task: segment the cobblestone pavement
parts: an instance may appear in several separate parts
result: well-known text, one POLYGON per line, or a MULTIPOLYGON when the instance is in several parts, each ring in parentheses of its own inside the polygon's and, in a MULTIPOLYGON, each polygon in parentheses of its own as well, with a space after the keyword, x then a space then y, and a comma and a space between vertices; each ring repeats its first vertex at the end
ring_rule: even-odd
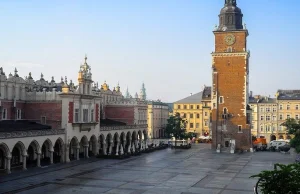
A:
POLYGON ((30 169, 25 172, 16 172, 9 175, 0 177, 0 193, 28 193, 32 194, 61 193, 104 193, 115 194, 119 193, 126 194, 162 194, 166 193, 179 194, 191 194, 195 193, 208 194, 252 194, 254 185, 257 180, 248 177, 263 170, 273 169, 273 163, 292 163, 293 161, 289 154, 283 154, 275 152, 262 152, 238 154, 234 154, 224 153, 218 154, 209 149, 210 145, 204 144, 194 144, 191 150, 173 150, 169 149, 157 151, 149 154, 144 154, 124 160, 106 160, 93 158, 85 160, 72 162, 67 164, 54 165, 47 168, 38 168, 30 169))

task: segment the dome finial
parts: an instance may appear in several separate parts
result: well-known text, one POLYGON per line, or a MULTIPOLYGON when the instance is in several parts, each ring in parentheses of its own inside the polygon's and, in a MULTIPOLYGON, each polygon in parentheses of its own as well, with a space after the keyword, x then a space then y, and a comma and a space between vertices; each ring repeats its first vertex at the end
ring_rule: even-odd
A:
POLYGON ((236 0, 225 0, 225 5, 231 5, 236 6, 236 0))

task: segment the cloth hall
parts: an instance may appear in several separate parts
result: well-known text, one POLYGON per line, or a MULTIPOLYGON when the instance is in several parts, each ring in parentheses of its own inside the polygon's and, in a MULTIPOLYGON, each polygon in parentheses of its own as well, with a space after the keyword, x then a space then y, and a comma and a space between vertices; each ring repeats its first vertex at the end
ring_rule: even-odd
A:
POLYGON ((33 80, 31 73, 24 79, 19 75, 16 68, 14 73, 7 76, 2 68, 0 70, 0 173, 9 173, 13 170, 25 170, 30 167, 39 167, 56 163, 73 161, 99 154, 108 155, 118 155, 130 152, 134 152, 138 149, 145 149, 147 146, 147 103, 145 99, 146 94, 141 90, 140 96, 125 98, 121 93, 119 84, 112 89, 105 81, 99 88, 98 83, 94 82, 92 78, 91 66, 87 62, 87 57, 85 57, 84 62, 80 67, 78 74, 78 85, 76 85, 65 77, 57 83, 52 76, 52 81, 45 80, 42 73, 39 80, 33 80))

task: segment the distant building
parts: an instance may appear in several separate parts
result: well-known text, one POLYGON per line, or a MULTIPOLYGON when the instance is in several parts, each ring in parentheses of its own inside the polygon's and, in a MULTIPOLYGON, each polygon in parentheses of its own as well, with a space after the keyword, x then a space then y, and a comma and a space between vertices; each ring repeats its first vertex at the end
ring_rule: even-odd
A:
POLYGON ((250 95, 249 104, 252 110, 252 116, 251 131, 252 135, 259 137, 263 136, 269 141, 277 139, 287 139, 291 138, 288 133, 287 128, 281 125, 289 118, 293 118, 299 121, 300 117, 300 90, 278 90, 274 98, 263 96, 258 95, 254 96, 250 95))
POLYGON ((106 82, 99 88, 97 83, 92 80, 91 66, 87 62, 87 57, 85 57, 84 63, 80 66, 78 74, 78 85, 75 85, 72 81, 62 77, 58 84, 52 76, 51 81, 46 81, 42 73, 39 80, 33 80, 31 73, 24 79, 18 75, 17 68, 14 73, 6 76, 2 68, 0 68, 0 171, 11 172, 11 168, 23 167, 24 170, 29 167, 35 166, 39 167, 61 162, 68 162, 98 154, 109 155, 117 155, 147 147, 147 102, 141 99, 129 98, 124 98, 120 90, 119 84, 111 90, 106 82))
POLYGON ((165 135, 165 130, 169 116, 169 108, 168 104, 158 101, 149 101, 148 104, 148 137, 151 138, 163 138, 165 135))
POLYGON ((205 87, 202 92, 197 93, 175 102, 174 103, 174 107, 173 114, 178 113, 180 113, 181 117, 187 120, 187 124, 186 128, 188 133, 189 132, 196 133, 198 137, 202 135, 205 135, 210 133, 210 131, 209 126, 210 122, 211 96, 211 87, 205 87))

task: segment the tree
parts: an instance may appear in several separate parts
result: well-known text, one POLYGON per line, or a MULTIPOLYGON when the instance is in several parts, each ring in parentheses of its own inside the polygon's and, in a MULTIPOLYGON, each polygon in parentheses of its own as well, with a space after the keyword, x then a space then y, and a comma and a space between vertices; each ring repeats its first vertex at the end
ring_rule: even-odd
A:
POLYGON ((286 127, 287 127, 288 133, 294 135, 294 137, 290 142, 291 147, 295 148, 296 152, 299 153, 300 153, 300 121, 297 120, 293 118, 289 118, 291 119, 287 119, 282 125, 286 127))
POLYGON ((170 117, 168 120, 168 122, 166 128, 166 134, 170 139, 170 137, 174 137, 175 139, 175 148, 176 146, 176 141, 177 139, 181 139, 185 137, 186 135, 186 127, 187 121, 185 119, 181 118, 179 113, 175 113, 175 115, 170 117))

